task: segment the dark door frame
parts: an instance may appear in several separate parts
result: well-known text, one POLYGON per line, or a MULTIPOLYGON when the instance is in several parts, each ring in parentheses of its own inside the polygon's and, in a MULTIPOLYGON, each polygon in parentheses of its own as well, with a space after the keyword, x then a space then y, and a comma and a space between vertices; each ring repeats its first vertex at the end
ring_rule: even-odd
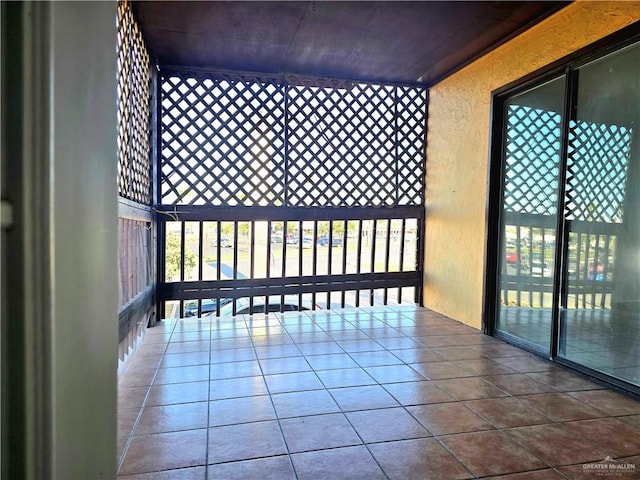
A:
POLYGON ((485 244, 482 319, 482 329, 485 334, 494 336, 525 350, 576 370, 625 392, 640 396, 640 387, 610 376, 601 372, 558 356, 561 308, 560 301, 567 296, 566 266, 562 263, 568 252, 568 228, 564 215, 567 160, 567 143, 570 119, 575 117, 577 105, 578 77, 578 68, 586 64, 640 41, 640 21, 627 27, 492 92, 491 107, 491 122, 486 213, 487 234, 485 244), (556 246, 554 272, 564 272, 564 279, 554 273, 554 291, 551 342, 548 354, 530 343, 512 335, 497 331, 496 326, 498 304, 502 214, 502 201, 505 169, 503 162, 503 141, 505 130, 505 102, 509 97, 540 85, 563 74, 567 76, 561 142, 561 169, 559 181, 558 218, 556 229, 556 246))

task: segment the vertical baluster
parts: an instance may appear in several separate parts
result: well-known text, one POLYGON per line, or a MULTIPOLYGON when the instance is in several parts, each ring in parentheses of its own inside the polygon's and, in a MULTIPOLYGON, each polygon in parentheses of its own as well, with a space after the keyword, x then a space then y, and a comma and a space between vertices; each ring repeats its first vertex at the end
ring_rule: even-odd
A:
MULTIPOLYGON (((346 274, 347 260, 347 249, 348 227, 348 221, 344 219, 343 226, 343 236, 342 249, 343 247, 342 256, 342 275, 346 274)), ((341 307, 345 308, 346 291, 342 288, 341 295, 341 307)))
MULTIPOLYGON (((372 234, 371 245, 371 267, 370 269, 371 273, 375 273, 376 244, 377 232, 377 225, 378 219, 374 219, 372 225, 372 229, 371 236, 372 234)), ((374 288, 370 288, 369 299, 370 306, 374 306, 374 288)))
MULTIPOLYGON (((267 226, 269 241, 267 242, 266 269, 266 279, 271 278, 271 260, 272 256, 271 247, 271 243, 270 239, 272 228, 272 221, 268 219, 267 226)), ((286 238, 287 230, 286 226, 286 222, 284 222, 283 227, 283 252, 285 252, 286 238)), ((265 295, 265 305, 269 305, 269 295, 265 295)))
MULTIPOLYGON (((404 266, 404 258, 405 242, 406 222, 406 218, 403 218, 402 220, 400 236, 399 257, 399 263, 400 261, 399 269, 401 272, 405 271, 404 266)), ((398 287, 398 303, 402 303, 402 287, 398 287)))
MULTIPOLYGON (((358 221, 358 227, 357 250, 357 274, 361 274, 361 264, 362 242, 362 221, 360 218, 358 221)), ((359 308, 360 300, 360 290, 356 288, 356 297, 355 306, 359 308)))
MULTIPOLYGON (((252 220, 250 223, 250 250, 249 254, 250 264, 250 269, 249 278, 254 280, 255 276, 255 221, 252 220)), ((254 299, 252 294, 249 298, 249 307, 251 313, 253 311, 254 299)), ((270 243, 271 237, 270 230, 267 233, 267 245, 271 244, 270 243)))
MULTIPOLYGON (((185 221, 180 222, 181 230, 180 260, 180 282, 183 283, 185 279, 185 221)), ((179 316, 184 318, 184 301, 182 298, 179 303, 179 316)))
MULTIPOLYGON (((390 252, 391 228, 391 219, 387 219, 386 245, 385 248, 385 261, 384 272, 389 274, 390 252)), ((388 288, 385 286, 384 291, 383 304, 386 305, 388 304, 388 288)))
MULTIPOLYGON (((303 276, 303 254, 302 249, 299 249, 298 264, 298 276, 301 277, 303 276)), ((298 297, 298 305, 299 311, 302 307, 302 292, 299 292, 298 297)), ((302 228, 303 224, 300 220, 298 224, 299 231, 303 232, 302 231, 302 228)), ((314 250, 315 248, 315 235, 314 237, 314 250)))
MULTIPOLYGON (((203 268, 204 258, 203 251, 204 253, 203 242, 203 221, 199 221, 198 224, 198 281, 203 281, 203 268)), ((197 316, 200 317, 202 316, 202 299, 200 298, 197 305, 197 316)))
MULTIPOLYGON (((313 225, 313 230, 314 246, 312 256, 313 256, 312 261, 312 275, 315 277, 317 274, 317 243, 318 223, 315 219, 313 225)), ((316 294, 315 290, 312 294, 312 308, 315 309, 316 303, 316 294)))

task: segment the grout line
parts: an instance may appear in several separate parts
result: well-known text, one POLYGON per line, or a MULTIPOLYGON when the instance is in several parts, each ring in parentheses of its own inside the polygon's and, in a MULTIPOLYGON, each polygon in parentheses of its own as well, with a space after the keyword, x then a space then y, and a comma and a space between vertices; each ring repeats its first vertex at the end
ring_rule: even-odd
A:
MULTIPOLYGON (((337 401, 329 389, 311 366, 314 373, 324 387, 324 391, 328 394, 336 405, 343 417, 349 425, 360 441, 362 446, 364 446, 371 457, 387 480, 389 480, 388 476, 372 453, 362 437, 355 428, 343 409, 337 401)), ((338 343, 338 345, 351 360, 355 362, 355 361, 338 343)), ((356 363, 359 368, 363 370, 368 376, 368 373, 356 363)), ((344 320, 353 325, 348 319, 344 320)), ((375 383, 376 380, 369 375, 375 383)), ((337 448, 345 448, 344 446, 342 447, 334 447, 337 448)), ((356 325, 356 330, 360 330, 356 325)), ((355 447, 360 445, 351 445, 355 447)), ((320 449, 324 451, 329 449, 320 449)))
POLYGON ((212 318, 210 317, 209 340, 209 363, 207 387, 207 414, 205 452, 205 480, 207 480, 209 476, 209 446, 210 428, 211 406, 211 395, 212 357, 213 341, 212 343, 213 329, 212 318))
MULTIPOLYGON (((147 391, 145 395, 137 416, 127 436, 127 441, 126 441, 119 459, 118 460, 116 473, 119 472, 123 465, 134 436, 133 434, 138 426, 145 408, 147 400, 150 394, 151 389, 154 385, 154 382, 166 353, 177 324, 176 321, 171 329, 171 333, 169 339, 166 344, 163 352, 159 360, 149 384, 144 386, 147 387, 147 391)), ((127 373, 131 374, 131 371, 124 373, 123 378, 127 375, 127 373)))
MULTIPOLYGON (((364 440, 351 421, 346 413, 339 404, 335 399, 327 387, 327 392, 329 393, 336 403, 340 409, 344 417, 358 437, 369 454, 379 468, 383 475, 388 479, 390 478, 385 471, 382 466, 373 454, 368 444, 364 440)), ((383 391, 393 399, 398 405, 394 407, 384 407, 381 409, 396 408, 401 407, 405 412, 406 409, 392 394, 385 389, 383 385, 366 371, 364 367, 359 364, 349 353, 345 351, 349 357, 358 365, 358 368, 365 372, 376 383, 373 385, 381 387, 383 391)), ((380 344, 377 342, 384 350, 376 350, 390 353, 395 357, 385 346, 380 344)), ((357 331, 362 331, 355 324, 357 331)), ((424 427, 427 432, 431 433, 428 428, 424 427)), ((350 352, 353 353, 368 353, 366 352, 350 352)), ((364 411, 370 411, 376 409, 367 409, 364 411)), ((374 318, 373 315, 370 315, 369 319, 374 318)), ((372 442, 375 443, 385 443, 383 442, 372 442)), ((369 338, 373 340, 373 336, 369 338)), ((419 421, 418 423, 422 425, 419 421)), ((402 364, 404 365, 404 361, 402 364)))
MULTIPOLYGON (((446 437, 449 435, 457 435, 454 433, 443 435, 436 435, 425 425, 408 411, 408 406, 400 403, 385 387, 386 383, 382 383, 373 377, 364 369, 382 366, 392 366, 394 365, 375 365, 368 367, 362 367, 358 362, 353 359, 352 354, 367 353, 384 352, 398 358, 402 363, 395 366, 408 366, 412 365, 401 358, 395 356, 391 349, 387 348, 365 332, 374 328, 370 326, 373 321, 386 325, 384 328, 388 327, 403 335, 400 337, 385 337, 377 340, 385 340, 389 338, 415 338, 405 333, 399 328, 409 328, 409 326, 394 327, 391 323, 387 323, 384 319, 375 317, 373 312, 366 312, 361 312, 362 318, 368 314, 368 320, 362 322, 370 325, 363 330, 359 327, 356 321, 357 317, 352 318, 348 315, 332 314, 327 315, 324 311, 320 314, 304 312, 297 312, 298 315, 302 314, 311 319, 311 323, 301 325, 312 325, 318 328, 322 332, 329 336, 332 340, 321 340, 334 343, 342 350, 342 353, 337 352, 329 353, 318 353, 317 355, 324 355, 345 354, 356 363, 358 369, 361 370, 371 377, 372 385, 382 387, 385 392, 399 404, 394 406, 361 409, 364 411, 370 411, 380 409, 401 408, 413 418, 417 422, 424 427, 426 431, 432 435, 431 437, 418 437, 421 438, 432 438, 465 468, 475 479, 477 477, 464 462, 463 462, 444 444, 441 437, 446 437), (350 328, 346 330, 339 330, 339 332, 359 332, 366 336, 365 340, 371 340, 375 342, 384 349, 371 352, 347 352, 331 335, 331 330, 327 328, 334 321, 330 321, 334 316, 341 319, 339 323, 349 324, 356 328, 350 328), (320 319, 320 322, 315 321, 320 319)), ((271 317, 275 319, 274 325, 277 324, 285 331, 281 334, 287 336, 291 343, 279 345, 272 345, 266 344, 265 347, 294 346, 300 355, 305 361, 310 370, 304 373, 313 373, 323 387, 323 390, 328 393, 338 408, 338 412, 328 412, 326 415, 341 413, 360 440, 383 473, 387 479, 388 477, 377 460, 371 452, 368 445, 354 427, 346 414, 352 411, 347 412, 340 406, 327 386, 318 375, 318 370, 314 369, 309 362, 309 357, 317 356, 304 354, 300 348, 300 344, 311 344, 319 342, 295 342, 293 335, 287 330, 287 326, 285 322, 286 316, 276 314, 272 317, 269 315, 264 315, 262 319, 258 320, 254 328, 263 328, 268 329, 271 317)), ((253 336, 249 327, 248 318, 242 317, 242 324, 247 330, 252 347, 247 346, 246 348, 252 348, 255 359, 258 363, 262 380, 264 382, 275 416, 275 421, 277 421, 283 439, 290 464, 297 479, 298 477, 298 472, 296 472, 292 459, 292 454, 290 450, 280 422, 284 419, 280 419, 273 400, 273 395, 266 380, 266 376, 262 366, 261 360, 273 360, 267 358, 259 359, 257 355, 257 348, 253 336)), ((524 445, 508 434, 505 430, 516 427, 508 427, 498 428, 486 417, 472 408, 464 404, 467 400, 462 400, 453 395, 453 401, 437 403, 456 403, 466 408, 487 422, 492 428, 488 430, 478 430, 471 432, 459 432, 458 434, 467 433, 490 432, 499 432, 513 442, 530 454, 541 461, 550 468, 557 472, 557 467, 553 467, 536 455, 524 445)), ((168 347, 174 334, 177 322, 173 327, 170 339, 166 346, 162 355, 155 369, 151 383, 148 387, 146 394, 139 412, 126 443, 118 465, 118 471, 123 462, 133 437, 133 433, 137 427, 148 399, 151 388, 158 374, 160 366, 165 358, 168 347)), ((213 328, 209 328, 209 371, 207 401, 207 432, 206 453, 205 472, 208 477, 209 473, 209 427, 211 412, 210 408, 211 398, 212 369, 217 365, 212 363, 214 353, 212 349, 213 328)), ((425 381, 437 386, 437 380, 446 380, 444 379, 438 379, 432 380, 417 372, 422 378, 419 380, 405 380, 401 382, 391 382, 394 383, 404 383, 420 381, 425 381)), ((472 374, 471 378, 478 378, 501 390, 499 386, 493 384, 484 379, 482 375, 478 374, 459 365, 458 366, 472 374)), ((490 397, 486 400, 493 400, 497 398, 519 398, 527 395, 516 395, 506 392, 508 397, 490 397)), ((348 447, 346 446, 307 450, 309 452, 314 451, 338 449, 348 447)), ((541 424, 539 425, 560 424, 566 423, 566 421, 556 421, 550 418, 548 423, 541 424)), ((479 345, 460 345, 462 346, 451 345, 442 347, 455 347, 464 348, 473 347, 479 345)), ((432 347, 421 344, 419 348, 423 348, 427 350, 432 350, 435 348, 443 348, 438 346, 432 347)), ((494 360, 496 359, 483 355, 478 359, 470 359, 469 361, 485 360, 487 358, 494 360)), ((420 320, 409 315, 407 318, 416 322, 416 326, 420 325, 420 320)), ((293 392, 282 392, 285 393, 295 393, 303 391, 323 391, 315 389, 297 390, 293 392)), ((465 360, 447 360, 444 356, 442 361, 448 361, 457 366, 456 361, 460 361, 465 360)), ((314 332, 308 332, 304 330, 296 333, 296 336, 314 332)), ((518 374, 539 373, 537 372, 523 372, 517 371, 512 374, 518 374)), ((273 357, 284 362, 288 357, 273 357)), ((336 388, 355 388, 361 386, 346 386, 344 387, 333 387, 336 388)), ((296 417, 286 417, 289 418, 303 418, 310 415, 300 415, 296 417)), ((280 455, 268 455, 259 458, 269 458, 278 456, 280 455)), ((614 418, 604 412, 605 416, 597 418, 614 418)), ((561 392, 549 392, 552 393, 559 393, 567 395, 569 392, 559 391, 561 392)), ((342 370, 343 366, 327 370, 342 370)), ((579 399, 575 399, 597 410, 597 409, 584 402, 579 399)), ((285 372, 280 374, 299 373, 303 372, 285 372)), ((387 443, 389 442, 370 442, 373 444, 387 443)), ((391 442, 413 439, 398 439, 391 442)), ((509 345, 504 342, 498 342, 501 344, 509 345)), ((235 462, 249 459, 234 460, 235 462)), ((268 340, 268 335, 263 338, 268 340)), ((437 325, 432 328, 438 329, 437 325)), ((480 399, 468 399, 471 400, 482 400, 480 399)), ((219 462, 222 463, 233 463, 231 462, 219 462)), ((326 414, 315 414, 314 416, 326 414)), ((224 362, 228 364, 234 362, 224 362)), ((499 375, 509 375, 505 373, 499 375)), ((247 377, 237 377, 241 379, 247 377)), ((533 425, 523 425, 527 427, 533 425)), ((254 422, 244 422, 247 423, 256 423, 254 422)), ((332 332, 338 332, 337 329, 332 332)), ((236 337, 240 339, 245 337, 236 337)), ((404 350, 399 348, 395 350, 404 350)), ((348 367, 352 369, 357 367, 348 367)), ((443 388, 444 392, 448 390, 443 388)), ((511 474, 516 472, 507 472, 511 474)), ((348 340, 340 340, 343 342, 348 340)))
MULTIPOLYGON (((268 394, 278 427, 284 443, 287 454, 288 459, 296 480, 298 479, 298 475, 296 471, 295 466, 291 457, 291 452, 282 428, 278 414, 273 401, 272 394, 270 391, 268 383, 266 381, 265 374, 260 361, 257 356, 257 353, 255 343, 248 326, 247 326, 245 320, 245 325, 249 332, 250 339, 254 349, 254 353, 260 369, 262 380, 263 381, 268 394)), ((284 327, 277 317, 276 318, 280 324, 284 329, 284 327)), ((264 316, 268 318, 268 313, 264 316)))

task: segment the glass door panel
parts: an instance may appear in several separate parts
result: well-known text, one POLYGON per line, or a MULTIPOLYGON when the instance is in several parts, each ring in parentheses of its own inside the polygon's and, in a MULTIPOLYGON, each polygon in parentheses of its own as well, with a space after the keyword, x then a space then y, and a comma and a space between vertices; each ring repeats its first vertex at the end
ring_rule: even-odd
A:
POLYGON ((505 105, 505 125, 503 144, 504 180, 502 198, 502 216, 499 265, 499 303, 496 325, 497 330, 517 337, 533 345, 538 350, 549 352, 552 314, 554 263, 556 243, 557 212, 561 154, 561 144, 565 80, 563 76, 518 95, 509 98, 505 105))
POLYGON ((576 118, 570 122, 567 165, 567 182, 565 204, 565 234, 566 270, 561 297, 559 356, 635 384, 640 384, 640 133, 640 45, 637 44, 578 69, 578 90, 576 118))

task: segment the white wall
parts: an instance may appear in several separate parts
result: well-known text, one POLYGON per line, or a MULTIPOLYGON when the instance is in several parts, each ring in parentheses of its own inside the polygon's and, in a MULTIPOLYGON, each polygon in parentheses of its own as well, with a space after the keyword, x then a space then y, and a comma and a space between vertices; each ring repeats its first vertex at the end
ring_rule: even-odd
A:
POLYGON ((116 453, 117 347, 117 315, 118 305, 117 276, 116 45, 116 2, 56 2, 51 5, 50 47, 52 67, 51 90, 51 163, 53 174, 51 186, 53 315, 51 332, 53 451, 53 477, 60 479, 115 478, 116 453))
POLYGON ((2 206, 11 205, 13 220, 2 236, 2 329, 2 478, 79 480, 116 479, 117 389, 116 385, 118 304, 117 279, 116 2, 3 2, 2 7, 2 160, 2 206))

